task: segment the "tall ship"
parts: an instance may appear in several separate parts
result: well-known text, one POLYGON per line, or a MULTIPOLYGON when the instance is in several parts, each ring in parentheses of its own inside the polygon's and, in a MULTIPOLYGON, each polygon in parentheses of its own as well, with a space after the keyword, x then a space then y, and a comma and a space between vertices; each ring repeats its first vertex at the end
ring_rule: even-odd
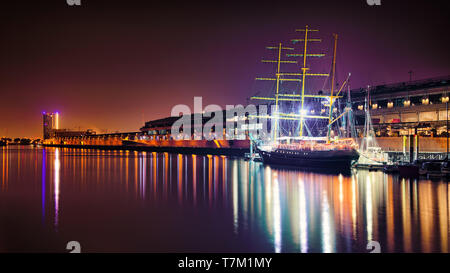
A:
POLYGON ((320 30, 307 27, 295 31, 304 34, 301 39, 293 39, 291 43, 302 45, 299 50, 290 46, 285 46, 281 43, 276 46, 268 46, 268 50, 276 51, 277 58, 270 60, 263 60, 262 63, 271 63, 276 65, 275 75, 271 77, 255 78, 259 81, 270 81, 274 83, 270 96, 252 96, 252 100, 268 102, 272 107, 271 113, 266 116, 257 116, 257 118, 271 120, 271 136, 265 139, 259 139, 255 146, 263 161, 268 164, 289 165, 308 168, 349 169, 359 158, 358 146, 355 140, 355 133, 349 94, 348 93, 346 105, 339 100, 344 97, 340 93, 349 82, 350 74, 342 85, 338 88, 336 82, 336 56, 338 35, 334 34, 333 55, 330 73, 319 73, 312 70, 309 62, 310 58, 323 58, 325 54, 308 52, 311 43, 321 43, 321 39, 310 37, 320 30), (312 81, 325 78, 322 90, 316 93, 312 92, 312 81), (288 73, 281 69, 281 65, 294 65, 296 69, 288 73), (325 88, 328 82, 329 87, 325 88))

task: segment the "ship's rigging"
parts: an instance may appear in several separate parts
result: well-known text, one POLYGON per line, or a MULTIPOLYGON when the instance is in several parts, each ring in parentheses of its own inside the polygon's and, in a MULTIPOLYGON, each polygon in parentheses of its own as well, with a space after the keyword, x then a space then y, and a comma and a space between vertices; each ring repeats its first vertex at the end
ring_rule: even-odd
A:
POLYGON ((257 101, 264 101, 273 106, 273 110, 268 116, 254 116, 254 118, 267 119, 272 120, 271 133, 271 141, 278 144, 279 140, 300 139, 306 139, 312 137, 324 137, 329 144, 334 137, 354 136, 349 126, 343 130, 339 130, 342 124, 341 118, 345 118, 347 125, 351 124, 351 107, 344 107, 344 113, 340 114, 338 110, 342 108, 338 99, 342 97, 341 92, 348 83, 350 74, 338 90, 336 83, 336 58, 338 35, 334 34, 332 66, 330 73, 322 73, 312 70, 308 61, 311 58, 325 58, 325 53, 309 53, 310 43, 321 43, 322 40, 311 36, 320 30, 307 27, 295 31, 305 34, 302 38, 290 40, 294 45, 299 44, 304 45, 299 49, 280 43, 276 46, 268 46, 266 49, 276 52, 276 58, 268 60, 265 59, 261 62, 276 64, 275 74, 268 77, 257 77, 256 81, 273 81, 273 96, 266 96, 256 95, 250 98, 257 101), (306 82, 310 83, 310 78, 325 78, 324 87, 329 81, 329 96, 327 91, 323 90, 315 94, 306 88, 306 82), (293 71, 286 72, 280 68, 286 65, 298 65, 299 67, 293 71), (290 88, 284 88, 290 84, 290 88))

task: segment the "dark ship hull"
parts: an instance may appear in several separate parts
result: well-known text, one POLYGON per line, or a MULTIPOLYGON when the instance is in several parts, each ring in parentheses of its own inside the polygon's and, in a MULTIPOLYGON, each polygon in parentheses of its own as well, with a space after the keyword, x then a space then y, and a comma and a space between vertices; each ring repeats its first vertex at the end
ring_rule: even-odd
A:
POLYGON ((284 149, 277 149, 269 152, 265 151, 259 151, 264 163, 278 165, 286 165, 304 168, 310 168, 331 169, 335 170, 342 169, 349 170, 354 162, 358 161, 359 155, 355 149, 349 150, 341 150, 319 151, 304 151, 284 149))

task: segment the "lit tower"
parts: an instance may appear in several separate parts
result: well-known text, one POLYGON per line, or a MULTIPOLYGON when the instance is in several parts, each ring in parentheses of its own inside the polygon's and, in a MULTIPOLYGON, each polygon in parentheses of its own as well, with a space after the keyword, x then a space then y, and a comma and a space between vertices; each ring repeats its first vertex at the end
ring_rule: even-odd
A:
POLYGON ((58 129, 59 129, 59 114, 58 112, 54 113, 49 113, 43 112, 43 138, 46 139, 52 138, 54 135, 54 131, 58 129))
POLYGON ((53 115, 55 115, 55 120, 54 118, 55 124, 54 122, 54 127, 57 131, 59 128, 59 112, 57 112, 53 115))

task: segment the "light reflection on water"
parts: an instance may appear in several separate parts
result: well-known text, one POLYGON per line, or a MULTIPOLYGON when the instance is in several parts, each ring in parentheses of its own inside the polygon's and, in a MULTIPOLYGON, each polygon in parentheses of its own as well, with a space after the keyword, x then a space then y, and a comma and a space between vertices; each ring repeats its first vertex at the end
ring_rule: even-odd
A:
POLYGON ((359 171, 349 176, 311 173, 290 169, 276 168, 253 162, 221 156, 190 155, 148 152, 108 151, 77 149, 14 147, 1 148, 0 237, 0 251, 64 251, 64 243, 71 240, 80 240, 85 251, 170 252, 184 251, 323 252, 367 252, 366 246, 369 241, 379 241, 383 252, 449 252, 450 202, 450 185, 445 181, 407 180, 378 172, 359 171))

